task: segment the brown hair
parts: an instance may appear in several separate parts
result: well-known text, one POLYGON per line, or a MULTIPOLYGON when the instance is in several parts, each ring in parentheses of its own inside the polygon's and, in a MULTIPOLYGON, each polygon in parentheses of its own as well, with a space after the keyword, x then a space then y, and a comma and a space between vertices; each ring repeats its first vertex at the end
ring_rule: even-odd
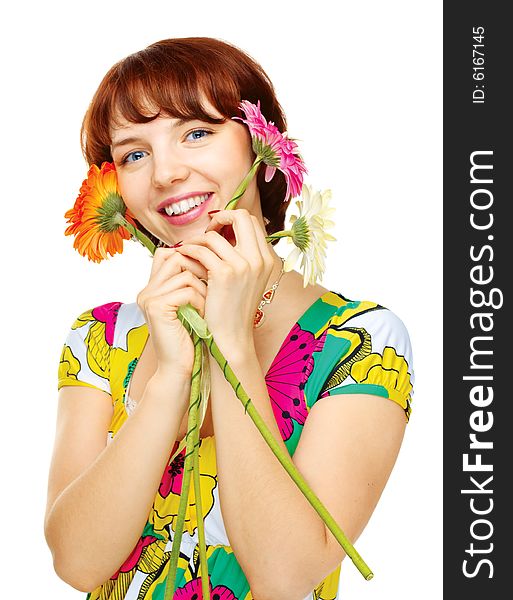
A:
MULTIPOLYGON (((204 95, 223 117, 244 116, 239 107, 240 100, 259 101, 263 115, 277 126, 280 131, 286 131, 286 118, 275 94, 272 83, 260 65, 237 47, 216 39, 203 37, 163 39, 119 61, 108 71, 97 90, 83 120, 81 132, 82 150, 89 165, 112 161, 110 149, 111 139, 110 132, 117 114, 134 123, 150 122, 161 114, 176 118, 199 119, 214 123, 223 122, 205 112, 200 99, 204 95), (155 108, 155 114, 148 115, 148 110, 155 108)), ((290 200, 285 202, 286 182, 282 173, 277 170, 271 182, 264 181, 265 165, 262 164, 256 178, 260 194, 262 213, 270 222, 266 227, 268 234, 284 229, 285 214, 290 200)))

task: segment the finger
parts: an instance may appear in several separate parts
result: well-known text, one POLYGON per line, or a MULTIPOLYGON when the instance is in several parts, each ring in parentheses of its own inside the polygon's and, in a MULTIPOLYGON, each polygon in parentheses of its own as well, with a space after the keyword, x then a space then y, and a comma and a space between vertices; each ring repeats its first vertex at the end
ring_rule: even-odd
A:
POLYGON ((169 301, 170 294, 174 296, 171 304, 177 303, 176 294, 180 294, 185 289, 189 289, 193 290, 205 300, 207 293, 207 285, 189 271, 183 271, 183 272, 167 280, 162 285, 148 287, 138 295, 138 303, 145 312, 149 304, 154 302, 156 298, 165 298, 169 301))
POLYGON ((184 287, 192 287, 205 297, 207 294, 207 285, 204 280, 197 277, 189 271, 183 271, 169 278, 160 283, 152 282, 146 289, 146 296, 151 297, 169 293, 175 290, 178 290, 184 287))
POLYGON ((205 232, 216 231, 227 225, 231 225, 235 235, 236 242, 235 247, 244 258, 251 264, 260 263, 262 259, 262 254, 256 238, 256 233, 251 214, 246 209, 223 210, 213 215, 212 220, 205 232))
POLYGON ((172 288, 177 289, 183 286, 188 286, 196 288, 198 291, 204 295, 206 295, 207 291, 207 285, 204 279, 198 278, 195 274, 190 271, 184 271, 172 278, 167 280, 166 283, 161 287, 165 290, 165 286, 169 285, 171 290, 172 288))
POLYGON ((205 297, 193 287, 185 287, 178 290, 173 291, 172 296, 168 293, 160 295, 155 297, 154 300, 158 298, 160 302, 176 307, 176 309, 189 303, 195 308, 197 309, 201 317, 204 317, 205 297))
MULTIPOLYGON (((226 257, 226 252, 231 253, 224 248, 221 248, 223 244, 227 244, 233 253, 233 248, 224 240, 218 236, 220 238, 212 244, 203 239, 203 243, 190 243, 184 244, 176 249, 182 255, 192 258, 201 263, 207 272, 207 282, 209 277, 210 272, 219 271, 226 267, 225 262, 230 262, 226 257), (217 251, 214 251, 210 246, 214 247, 217 246, 217 251)), ((242 260, 239 256, 235 253, 235 262, 242 260)), ((230 255, 230 258, 233 262, 233 256, 230 255)))
POLYGON ((150 282, 156 284, 160 284, 171 277, 178 274, 183 271, 190 271, 199 278, 205 278, 207 275, 206 269, 198 262, 192 258, 177 253, 174 249, 162 258, 160 258, 150 277, 150 282))
POLYGON ((165 260, 167 260, 170 256, 174 254, 174 249, 162 248, 162 247, 156 249, 153 257, 152 266, 150 274, 150 280, 154 273, 156 273, 160 269, 165 260))
POLYGON ((263 260, 271 266, 271 271, 274 263, 273 255, 271 249, 271 244, 265 239, 266 233, 265 229, 263 229, 261 224, 255 216, 251 215, 251 219, 255 232, 255 237, 259 247, 263 260))

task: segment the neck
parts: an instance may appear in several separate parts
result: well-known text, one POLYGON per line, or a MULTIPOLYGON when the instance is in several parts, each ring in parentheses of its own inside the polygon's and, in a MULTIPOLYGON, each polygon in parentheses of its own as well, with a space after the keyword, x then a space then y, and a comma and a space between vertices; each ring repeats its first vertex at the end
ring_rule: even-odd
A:
POLYGON ((279 284, 281 287, 286 277, 286 273, 285 273, 281 274, 281 272, 284 264, 281 258, 273 251, 273 259, 274 265, 266 285, 265 290, 266 291, 271 288, 271 287, 279 278, 280 280, 279 284), (282 277, 280 278, 280 273, 282 277))
POLYGON ((274 253, 274 265, 270 276, 268 280, 260 301, 256 309, 255 316, 254 330, 261 329, 268 317, 268 310, 273 302, 277 293, 279 292, 279 287, 285 274, 283 270, 283 260, 274 253))

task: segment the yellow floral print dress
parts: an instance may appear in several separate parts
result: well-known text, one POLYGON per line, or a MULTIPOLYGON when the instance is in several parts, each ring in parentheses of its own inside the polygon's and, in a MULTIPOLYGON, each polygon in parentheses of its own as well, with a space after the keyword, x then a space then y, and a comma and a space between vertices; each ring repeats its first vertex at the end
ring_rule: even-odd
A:
MULTIPOLYGON (((339 293, 329 291, 316 300, 293 326, 265 376, 270 402, 283 439, 292 457, 312 405, 327 396, 351 393, 375 394, 397 403, 403 408, 406 420, 410 417, 413 376, 411 347, 407 331, 401 320, 389 310, 373 302, 348 300, 339 293)), ((129 417, 132 409, 129 388, 130 379, 148 337, 148 329, 137 303, 112 302, 84 312, 74 322, 64 344, 59 367, 58 388, 68 385, 95 387, 111 395, 114 411, 107 442, 111 441, 129 417)), ((181 490, 185 449, 175 443, 155 497, 147 522, 135 547, 117 571, 104 584, 88 593, 86 600, 163 600, 181 490)), ((214 436, 200 439, 200 478, 211 600, 253 600, 248 582, 230 546, 222 518, 218 485, 214 436)), ((201 585, 194 490, 191 486, 180 552, 174 600, 200 600, 201 585)), ((305 600, 337 600, 340 565, 314 589, 305 600)))

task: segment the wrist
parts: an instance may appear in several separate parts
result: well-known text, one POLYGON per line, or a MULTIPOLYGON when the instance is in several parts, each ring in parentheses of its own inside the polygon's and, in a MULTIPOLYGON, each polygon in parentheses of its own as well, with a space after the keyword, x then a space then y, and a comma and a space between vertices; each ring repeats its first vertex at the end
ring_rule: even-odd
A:
MULTIPOLYGON (((220 352, 231 367, 238 365, 246 364, 253 359, 257 357, 256 350, 253 339, 242 341, 240 339, 235 343, 224 343, 221 345, 216 343, 220 352)), ((209 351, 209 358, 210 362, 218 363, 209 351)))
POLYGON ((171 385, 183 387, 190 387, 192 375, 192 373, 160 365, 159 365, 150 379, 148 383, 152 383, 153 386, 167 386, 171 385))
POLYGON ((187 410, 190 400, 191 378, 179 373, 175 371, 162 371, 158 369, 148 381, 143 396, 141 400, 141 404, 146 404, 157 405, 163 410, 171 409, 174 411, 179 410, 182 414, 187 410))

